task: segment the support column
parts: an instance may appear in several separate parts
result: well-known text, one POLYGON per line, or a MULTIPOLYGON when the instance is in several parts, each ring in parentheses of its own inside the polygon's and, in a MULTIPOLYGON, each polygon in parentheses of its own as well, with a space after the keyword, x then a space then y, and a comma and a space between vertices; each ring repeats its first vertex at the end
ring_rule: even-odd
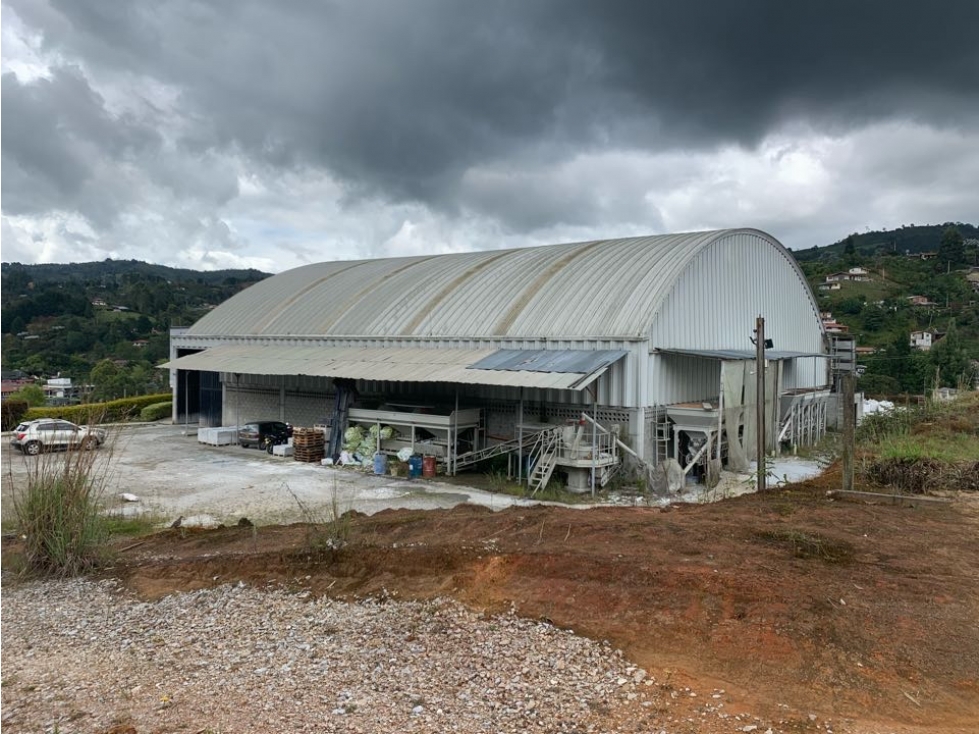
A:
POLYGON ((842 454, 843 476, 843 491, 853 491, 855 440, 855 374, 848 373, 843 376, 843 450, 842 454))
POLYGON ((766 490, 765 451, 766 440, 765 421, 765 325, 764 318, 759 315, 756 320, 755 336, 756 340, 756 378, 757 382, 756 395, 756 432, 757 488, 760 492, 766 490))

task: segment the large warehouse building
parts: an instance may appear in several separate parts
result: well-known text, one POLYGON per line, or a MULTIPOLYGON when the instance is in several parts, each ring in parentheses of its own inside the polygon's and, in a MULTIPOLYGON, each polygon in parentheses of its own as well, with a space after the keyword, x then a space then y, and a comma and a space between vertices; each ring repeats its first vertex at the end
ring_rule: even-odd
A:
POLYGON ((830 375, 825 337, 815 299, 794 259, 776 239, 758 230, 738 229, 445 255, 321 263, 297 268, 261 281, 222 304, 187 330, 173 330, 170 366, 174 391, 174 420, 208 426, 236 426, 252 420, 279 419, 306 426, 354 423, 390 425, 412 450, 435 455, 452 471, 498 451, 527 450, 533 440, 546 456, 548 435, 574 480, 574 467, 605 458, 621 450, 654 465, 671 458, 691 472, 713 455, 741 469, 754 441, 756 394, 754 331, 758 315, 764 317, 767 337, 765 407, 768 445, 809 443, 823 433, 830 375))

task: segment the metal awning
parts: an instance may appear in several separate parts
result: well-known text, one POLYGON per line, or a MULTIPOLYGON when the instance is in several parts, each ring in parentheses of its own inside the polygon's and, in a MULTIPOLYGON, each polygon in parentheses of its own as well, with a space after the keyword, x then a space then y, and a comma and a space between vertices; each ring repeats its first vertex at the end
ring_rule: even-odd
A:
MULTIPOLYGON (((657 349, 655 353, 666 354, 672 354, 720 360, 756 360, 756 350, 741 350, 731 349, 709 350, 673 349, 657 349)), ((830 354, 790 351, 786 351, 767 349, 764 354, 766 359, 774 361, 801 358, 830 358, 830 354)))
POLYGON ((628 353, 623 350, 522 350, 501 349, 472 365, 470 369, 547 372, 572 373, 589 374, 597 370, 611 365, 628 353))
MULTIPOLYGON (((609 352, 589 352, 585 350, 568 350, 552 352, 564 366, 575 365, 575 371, 544 370, 540 367, 555 365, 541 358, 535 360, 525 356, 522 366, 512 361, 513 357, 495 357, 502 352, 512 353, 519 350, 468 349, 368 348, 262 345, 250 344, 217 346, 164 363, 160 368, 262 375, 301 375, 401 382, 428 382, 474 384, 552 389, 582 390, 607 370, 624 352, 610 361, 609 352), (478 365, 486 359, 492 364, 508 364, 487 369, 478 365), (602 354, 607 356, 589 361, 584 354, 602 354)), ((547 354, 546 350, 535 350, 535 354, 547 354)))

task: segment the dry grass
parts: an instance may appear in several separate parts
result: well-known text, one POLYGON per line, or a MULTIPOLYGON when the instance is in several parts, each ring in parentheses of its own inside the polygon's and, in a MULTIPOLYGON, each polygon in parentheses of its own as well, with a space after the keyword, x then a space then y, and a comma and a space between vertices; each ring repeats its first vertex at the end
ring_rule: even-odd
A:
POLYGON ((9 467, 10 496, 17 532, 23 539, 23 569, 26 574, 44 576, 68 576, 80 574, 96 567, 106 558, 106 545, 110 532, 110 526, 103 512, 103 499, 113 451, 111 437, 101 449, 72 448, 62 452, 52 452, 14 458, 27 463, 26 478, 15 484, 9 467))
POLYGON ((826 537, 818 533, 810 532, 794 529, 775 529, 771 530, 758 531, 754 534, 762 540, 775 545, 789 548, 796 558, 819 559, 829 563, 844 563, 850 560, 854 555, 853 547, 847 542, 826 537))

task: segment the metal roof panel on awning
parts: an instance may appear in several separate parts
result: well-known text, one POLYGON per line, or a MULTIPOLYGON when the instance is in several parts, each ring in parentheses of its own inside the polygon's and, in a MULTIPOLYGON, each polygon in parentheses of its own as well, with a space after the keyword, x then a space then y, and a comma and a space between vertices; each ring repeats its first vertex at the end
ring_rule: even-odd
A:
POLYGON ((628 354, 623 350, 521 350, 501 349, 471 365, 470 369, 569 373, 590 374, 598 370, 609 366, 628 354))
POLYGON ((420 382, 436 382, 557 389, 581 390, 607 369, 607 365, 585 372, 548 372, 523 369, 475 369, 471 367, 500 350, 485 349, 358 348, 264 345, 219 345, 167 362, 161 368, 263 375, 303 375, 385 381, 420 382))
MULTIPOLYGON (((710 350, 675 349, 657 349, 656 352, 662 354, 672 354, 720 360, 756 360, 756 350, 740 350, 732 349, 710 350)), ((829 354, 774 350, 769 349, 764 351, 767 360, 783 360, 799 358, 830 358, 829 354)))

